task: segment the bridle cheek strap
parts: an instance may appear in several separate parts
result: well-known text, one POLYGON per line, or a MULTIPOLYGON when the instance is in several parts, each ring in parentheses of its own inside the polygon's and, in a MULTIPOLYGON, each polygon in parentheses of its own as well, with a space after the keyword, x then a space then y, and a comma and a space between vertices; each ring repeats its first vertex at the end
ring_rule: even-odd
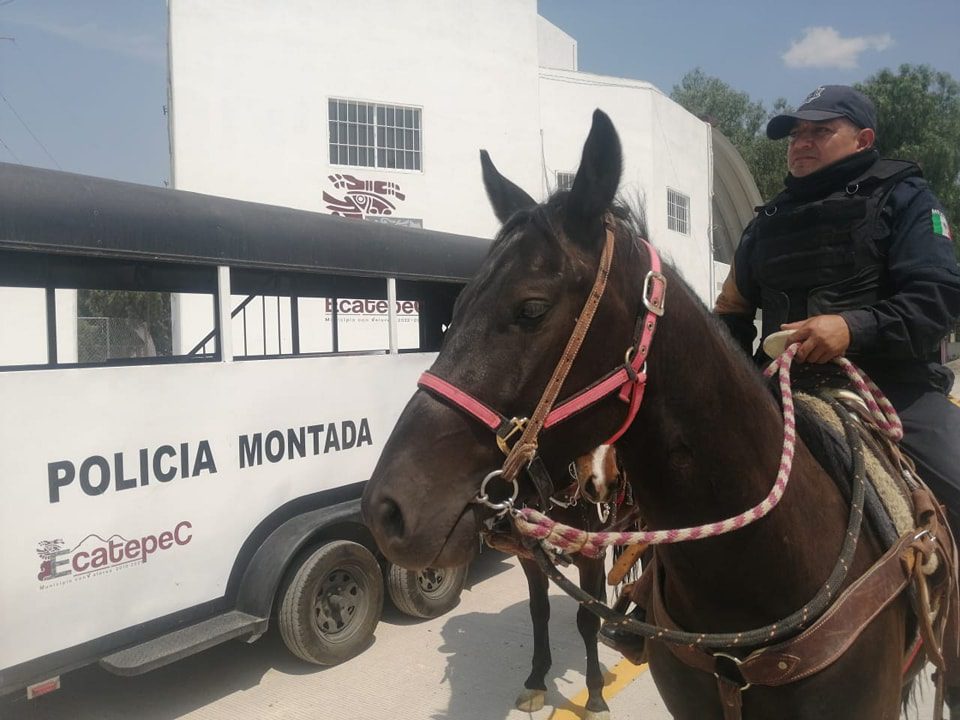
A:
POLYGON ((549 413, 543 425, 544 430, 556 424, 599 401, 619 388, 619 399, 628 405, 627 415, 622 425, 605 443, 611 445, 617 441, 630 426, 635 418, 643 399, 647 376, 646 363, 659 317, 664 313, 667 281, 661 270, 661 260, 654 247, 645 240, 640 239, 649 252, 651 268, 644 281, 643 302, 647 310, 638 329, 635 341, 628 350, 624 365, 607 375, 587 389, 564 401, 549 413))

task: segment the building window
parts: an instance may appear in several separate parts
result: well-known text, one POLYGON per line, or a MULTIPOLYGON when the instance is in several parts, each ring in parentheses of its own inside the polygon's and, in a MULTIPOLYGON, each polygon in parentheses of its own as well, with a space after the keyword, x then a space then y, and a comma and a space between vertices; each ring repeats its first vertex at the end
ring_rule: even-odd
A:
POLYGON ((393 169, 421 170, 421 109, 417 108, 332 98, 328 103, 329 146, 330 164, 393 169))
POLYGON ((571 190, 576 176, 575 172, 558 172, 556 174, 556 191, 571 190))
POLYGON ((667 201, 668 229, 685 234, 689 234, 689 205, 690 201, 689 196, 669 188, 667 190, 667 201))

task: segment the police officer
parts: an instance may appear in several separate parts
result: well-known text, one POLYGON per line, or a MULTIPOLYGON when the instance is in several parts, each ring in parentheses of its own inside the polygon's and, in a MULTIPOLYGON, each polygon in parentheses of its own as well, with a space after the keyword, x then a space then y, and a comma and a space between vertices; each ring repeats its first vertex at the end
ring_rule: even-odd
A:
POLYGON ((939 344, 960 317, 960 275, 947 217, 914 163, 880 158, 876 146, 876 111, 870 99, 849 86, 820 86, 805 99, 797 111, 776 116, 767 125, 768 138, 788 138, 788 171, 783 191, 762 207, 745 231, 714 309, 748 353, 755 335, 754 318, 757 307, 762 309, 762 337, 779 330, 792 330, 788 343, 802 342, 796 357, 802 362, 825 363, 846 355, 873 379, 897 408, 904 426, 903 447, 916 463, 920 475, 946 507, 955 536, 960 530, 960 410, 947 399, 954 380, 952 372, 939 363, 939 344))
MULTIPOLYGON (((955 538, 960 534, 960 409, 948 400, 954 374, 939 363, 939 344, 960 317, 960 274, 947 217, 914 163, 881 158, 876 148, 877 117, 872 101, 851 87, 832 85, 818 87, 804 100, 797 111, 776 116, 767 125, 768 138, 788 138, 788 171, 783 191, 759 209, 756 218, 746 227, 714 310, 748 354, 753 346, 755 310, 762 309, 762 337, 781 330, 792 331, 786 342, 801 342, 796 358, 806 363, 826 363, 842 355, 850 358, 872 378, 896 407, 905 428, 902 447, 915 462, 920 476, 945 506, 955 538)), ((947 701, 953 718, 960 718, 959 668, 955 667, 947 675, 947 701)))

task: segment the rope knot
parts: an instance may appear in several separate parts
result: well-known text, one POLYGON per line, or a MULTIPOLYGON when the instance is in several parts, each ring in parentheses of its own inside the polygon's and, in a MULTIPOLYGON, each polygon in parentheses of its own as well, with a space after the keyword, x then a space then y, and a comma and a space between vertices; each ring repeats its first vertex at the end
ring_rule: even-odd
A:
POLYGON ((502 477, 508 481, 512 481, 516 479, 522 469, 530 464, 536 455, 538 449, 538 445, 535 441, 529 442, 522 442, 522 438, 512 449, 504 462, 502 470, 502 477))

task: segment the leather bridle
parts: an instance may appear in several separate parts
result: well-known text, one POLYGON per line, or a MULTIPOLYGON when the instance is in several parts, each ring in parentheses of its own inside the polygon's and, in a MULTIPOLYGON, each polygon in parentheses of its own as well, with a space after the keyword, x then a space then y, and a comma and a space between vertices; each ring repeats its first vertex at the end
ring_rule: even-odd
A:
POLYGON ((643 284, 643 307, 638 314, 633 338, 625 353, 624 362, 591 384, 555 406, 557 396, 580 349, 605 290, 612 262, 615 241, 614 220, 608 216, 604 221, 605 241, 594 283, 561 357, 533 413, 527 418, 507 417, 457 386, 429 371, 424 372, 418 380, 418 386, 467 414, 494 432, 498 446, 507 456, 501 469, 493 471, 483 481, 477 501, 498 510, 508 508, 502 503, 491 503, 486 494, 486 484, 498 476, 514 486, 511 501, 517 496, 517 476, 521 470, 528 470, 545 508, 552 491, 552 483, 537 454, 540 433, 615 393, 628 407, 626 419, 605 444, 613 444, 630 427, 642 403, 647 377, 647 359, 658 319, 664 315, 667 280, 662 272, 659 255, 651 244, 639 237, 640 243, 649 251, 650 267, 643 284))

